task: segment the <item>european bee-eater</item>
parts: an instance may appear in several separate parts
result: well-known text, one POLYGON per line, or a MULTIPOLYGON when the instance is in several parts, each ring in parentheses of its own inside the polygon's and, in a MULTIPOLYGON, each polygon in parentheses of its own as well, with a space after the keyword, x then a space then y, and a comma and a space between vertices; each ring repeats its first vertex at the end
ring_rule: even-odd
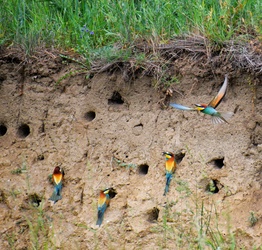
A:
POLYGON ((54 185, 54 190, 52 196, 48 199, 54 201, 54 205, 59 199, 60 201, 62 198, 61 192, 62 190, 62 181, 64 177, 64 171, 59 167, 55 167, 52 177, 52 178, 54 185))
POLYGON ((101 225, 103 220, 104 214, 106 210, 110 203, 110 200, 115 197, 115 195, 118 193, 112 188, 108 188, 104 190, 99 191, 101 192, 100 193, 98 200, 98 212, 96 225, 99 225, 99 228, 101 225))
POLYGON ((166 163, 165 161, 166 175, 166 184, 164 192, 164 196, 166 195, 169 189, 169 187, 171 180, 176 168, 176 163, 175 158, 173 153, 167 152, 163 152, 163 154, 165 157, 166 163))
POLYGON ((228 123, 227 120, 228 119, 235 113, 231 112, 219 112, 215 109, 219 104, 222 100, 225 95, 228 84, 228 77, 229 76, 225 75, 225 79, 223 84, 218 93, 211 101, 209 104, 195 104, 195 108, 190 108, 179 104, 173 103, 169 105, 173 107, 180 110, 193 111, 199 111, 205 114, 211 115, 212 117, 211 119, 213 124, 223 123, 224 122, 228 123))

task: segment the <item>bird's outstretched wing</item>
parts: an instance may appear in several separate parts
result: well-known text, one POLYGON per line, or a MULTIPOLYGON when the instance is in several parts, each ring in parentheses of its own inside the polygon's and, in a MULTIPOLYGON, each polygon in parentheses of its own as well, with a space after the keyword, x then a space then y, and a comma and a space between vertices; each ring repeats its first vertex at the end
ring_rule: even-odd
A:
POLYGON ((172 103, 169 105, 177 109, 182 110, 192 111, 196 111, 196 109, 194 108, 190 108, 179 104, 173 103, 172 103))
POLYGON ((214 107, 212 108, 216 108, 222 100, 225 95, 228 83, 228 76, 226 73, 225 78, 225 79, 223 84, 218 93, 211 101, 208 105, 209 106, 214 107))

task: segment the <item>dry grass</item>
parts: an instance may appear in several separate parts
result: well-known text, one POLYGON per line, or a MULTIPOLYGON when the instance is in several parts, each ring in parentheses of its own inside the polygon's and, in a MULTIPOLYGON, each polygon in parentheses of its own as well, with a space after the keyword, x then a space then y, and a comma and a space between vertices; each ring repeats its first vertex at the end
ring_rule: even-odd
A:
POLYGON ((232 65, 228 68, 232 71, 250 73, 256 77, 261 76, 262 72, 262 45, 260 41, 256 40, 250 40, 249 42, 235 41, 230 41, 220 45, 212 43, 204 37, 200 36, 186 36, 171 40, 164 45, 146 41, 138 42, 129 48, 121 48, 117 47, 117 51, 122 51, 119 57, 99 59, 92 61, 90 65, 86 64, 84 58, 76 54, 69 51, 61 55, 59 51, 44 48, 40 48, 32 55, 26 55, 18 48, 14 48, 2 49, 3 52, 0 58, 1 61, 10 61, 21 64, 21 68, 28 64, 45 63, 48 61, 67 61, 77 63, 81 68, 78 73, 85 73, 91 75, 106 72, 112 73, 117 71, 121 72, 125 81, 129 81, 138 76, 153 76, 156 80, 155 87, 164 88, 169 84, 162 84, 172 81, 172 72, 170 72, 178 60, 185 59, 204 65, 205 69, 212 71, 213 68, 220 67, 227 65, 232 65), (128 50, 128 56, 124 57, 123 53, 128 50))

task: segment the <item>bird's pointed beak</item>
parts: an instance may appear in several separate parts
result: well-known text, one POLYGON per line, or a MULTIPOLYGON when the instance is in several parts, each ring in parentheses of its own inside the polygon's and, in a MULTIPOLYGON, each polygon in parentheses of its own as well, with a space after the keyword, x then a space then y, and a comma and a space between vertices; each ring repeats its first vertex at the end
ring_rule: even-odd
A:
POLYGON ((205 109, 202 105, 198 104, 195 104, 195 109, 199 111, 201 111, 205 109))

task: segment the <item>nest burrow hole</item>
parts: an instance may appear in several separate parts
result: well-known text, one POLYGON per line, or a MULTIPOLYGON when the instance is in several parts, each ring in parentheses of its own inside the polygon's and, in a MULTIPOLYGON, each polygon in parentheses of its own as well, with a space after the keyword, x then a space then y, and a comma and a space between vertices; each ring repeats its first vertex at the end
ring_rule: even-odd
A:
POLYGON ((85 120, 90 121, 94 120, 96 116, 96 113, 93 111, 89 111, 85 113, 84 116, 85 120))
POLYGON ((159 216, 159 209, 155 207, 149 211, 148 214, 148 222, 151 222, 152 223, 157 221, 159 216))
POLYGON ((26 138, 30 133, 30 127, 26 124, 22 124, 18 127, 17 134, 20 138, 26 138))
POLYGON ((114 91, 111 97, 111 98, 108 99, 108 104, 110 105, 119 104, 117 105, 121 104, 120 105, 124 103, 124 101, 121 95, 118 91, 114 91))
POLYGON ((138 166, 138 171, 139 175, 146 175, 148 172, 149 166, 146 164, 142 164, 138 166))
POLYGON ((0 136, 4 136, 5 135, 7 131, 7 127, 3 124, 1 124, 0 127, 0 136))
POLYGON ((210 161, 211 164, 216 168, 220 169, 224 167, 224 157, 219 157, 221 158, 216 158, 210 161))
POLYGON ((41 154, 37 156, 37 160, 40 161, 44 160, 45 158, 43 154, 41 154))
POLYGON ((34 194, 29 195, 28 199, 29 203, 36 207, 38 207, 40 204, 42 200, 38 194, 34 193, 34 194))
POLYGON ((180 152, 175 154, 175 159, 178 165, 181 161, 182 161, 185 156, 185 152, 181 152, 183 151, 180 152))

